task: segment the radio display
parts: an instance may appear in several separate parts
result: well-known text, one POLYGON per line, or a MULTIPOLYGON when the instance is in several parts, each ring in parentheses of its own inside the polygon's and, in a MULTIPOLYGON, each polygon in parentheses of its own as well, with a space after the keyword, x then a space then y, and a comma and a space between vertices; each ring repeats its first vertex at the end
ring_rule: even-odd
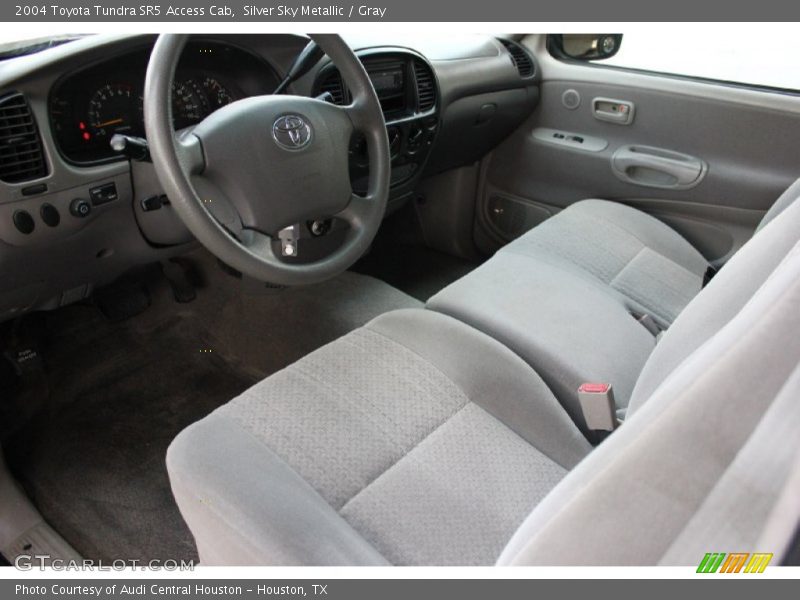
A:
POLYGON ((385 70, 369 72, 370 79, 378 95, 383 97, 392 95, 403 90, 404 78, 403 69, 400 67, 390 70, 385 70))

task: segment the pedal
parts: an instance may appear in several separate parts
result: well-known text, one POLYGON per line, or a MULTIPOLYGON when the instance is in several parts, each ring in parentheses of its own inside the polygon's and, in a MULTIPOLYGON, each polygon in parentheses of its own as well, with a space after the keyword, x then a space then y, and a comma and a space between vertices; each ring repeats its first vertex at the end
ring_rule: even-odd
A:
POLYGON ((20 428, 37 413, 49 397, 49 385, 41 352, 41 340, 44 333, 45 320, 39 315, 28 315, 22 319, 15 321, 0 340, 0 438, 4 438, 20 428))
POLYGON ((18 388, 21 378, 16 365, 16 357, 14 352, 0 353, 0 394, 3 397, 10 397, 13 392, 18 388))
POLYGON ((138 281, 120 281, 96 291, 94 296, 96 304, 105 317, 114 322, 122 321, 142 313, 151 305, 150 295, 145 285, 138 281))
POLYGON ((49 384, 45 375, 44 364, 36 344, 29 342, 22 345, 9 348, 0 354, 0 439, 4 439, 18 430, 31 419, 49 398, 49 384))
POLYGON ((188 303, 194 301, 197 295, 195 286, 190 279, 186 268, 177 262, 172 260, 161 261, 162 270, 171 287, 176 302, 181 303, 188 303))
POLYGON ((38 376, 41 372, 43 368, 41 357, 35 346, 29 346, 13 351, 11 358, 12 362, 16 366, 16 370, 21 378, 25 378, 32 375, 38 376))

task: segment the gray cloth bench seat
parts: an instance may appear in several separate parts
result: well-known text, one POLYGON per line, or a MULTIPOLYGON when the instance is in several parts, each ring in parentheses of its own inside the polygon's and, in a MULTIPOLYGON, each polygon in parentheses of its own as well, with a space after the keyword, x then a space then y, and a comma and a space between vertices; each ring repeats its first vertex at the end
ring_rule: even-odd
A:
MULTIPOLYGON (((577 397, 577 388, 584 382, 612 383, 619 412, 624 413, 633 393, 635 383, 664 330, 668 329, 702 288, 708 261, 687 241, 661 221, 633 208, 604 200, 579 201, 502 248, 490 259, 428 300, 427 307, 466 322, 504 343, 537 370, 584 432, 585 428, 577 397), (637 320, 646 314, 657 327, 646 328, 637 320)), ((800 195, 800 181, 789 188, 764 217, 760 230, 800 195)))
POLYGON ((557 264, 563 269, 590 276, 615 295, 622 304, 631 311, 649 315, 663 328, 667 328, 702 287, 703 277, 709 265, 705 258, 687 241, 667 225, 641 211, 618 203, 602 200, 583 200, 572 205, 501 249, 498 254, 515 254, 557 264))

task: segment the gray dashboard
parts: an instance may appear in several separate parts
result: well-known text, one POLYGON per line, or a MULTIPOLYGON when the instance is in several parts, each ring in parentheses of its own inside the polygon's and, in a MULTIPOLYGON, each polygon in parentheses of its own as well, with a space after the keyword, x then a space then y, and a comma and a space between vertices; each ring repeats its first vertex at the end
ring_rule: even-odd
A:
MULTIPOLYGON (((41 52, 0 63, 0 117, 17 114, 2 103, 14 95, 24 98, 39 138, 47 174, 22 181, 3 180, 0 167, 0 322, 31 310, 50 309, 87 298, 95 287, 108 283, 132 267, 186 252, 194 246, 191 236, 163 201, 151 164, 128 161, 105 152, 94 136, 109 135, 96 126, 132 120, 117 118, 117 109, 107 111, 104 102, 126 102, 135 114, 137 87, 143 79, 145 60, 156 37, 149 35, 94 35, 41 52), (83 135, 90 136, 91 153, 80 148, 83 135), (54 117, 54 106, 68 114, 54 117), (65 143, 65 128, 71 144, 65 143)), ((415 163, 411 173, 392 186, 391 206, 397 206, 413 196, 418 180, 426 175, 475 162, 510 133, 530 114, 538 100, 538 73, 522 76, 505 45, 488 36, 458 36, 431 39, 346 36, 348 43, 358 52, 368 69, 404 62, 415 78, 419 67, 429 68, 435 98, 433 106, 415 106, 394 116, 400 141, 396 169, 415 163), (414 154, 409 141, 417 127, 424 129, 425 152, 414 154)), ((232 49, 253 59, 251 66, 234 77, 222 66, 213 73, 204 72, 202 61, 187 66, 185 81, 195 81, 184 95, 201 98, 206 80, 228 78, 231 99, 269 92, 308 40, 302 35, 269 34, 196 36, 193 48, 232 49)), ((312 71, 293 85, 292 94, 318 94, 321 78, 332 69, 325 58, 312 71)), ((198 106, 211 111, 211 104, 192 99, 185 115, 192 117, 198 106)))

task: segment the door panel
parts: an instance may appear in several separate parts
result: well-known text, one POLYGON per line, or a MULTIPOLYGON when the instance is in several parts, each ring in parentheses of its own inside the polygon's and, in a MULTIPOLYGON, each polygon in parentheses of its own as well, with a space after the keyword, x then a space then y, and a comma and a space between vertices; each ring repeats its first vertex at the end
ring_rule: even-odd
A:
POLYGON ((800 174, 800 97, 609 69, 558 61, 545 52, 543 36, 531 36, 526 42, 536 54, 543 75, 540 104, 524 125, 484 160, 478 215, 478 243, 489 251, 519 234, 521 227, 509 227, 508 209, 522 215, 526 227, 583 198, 603 198, 628 203, 663 219, 696 245, 711 260, 724 260, 747 240, 765 211, 800 174), (615 120, 615 111, 625 113, 615 120))

